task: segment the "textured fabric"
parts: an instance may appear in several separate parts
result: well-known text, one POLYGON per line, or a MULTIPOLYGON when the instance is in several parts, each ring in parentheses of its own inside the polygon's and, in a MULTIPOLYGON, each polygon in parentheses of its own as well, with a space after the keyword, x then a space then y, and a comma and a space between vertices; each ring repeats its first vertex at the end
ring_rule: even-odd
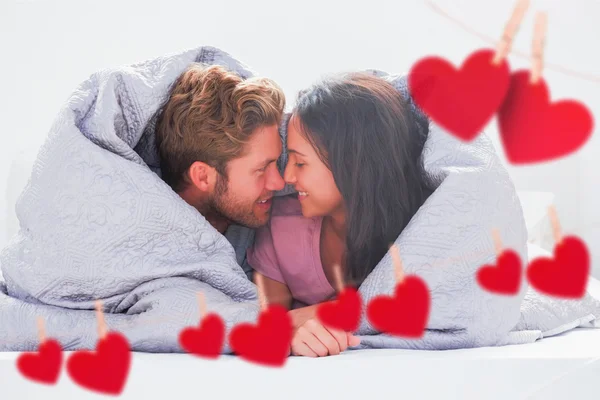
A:
MULTIPOLYGON (((583 298, 578 300, 567 300, 555 298, 539 293, 531 289, 527 291, 521 306, 521 316, 518 323, 508 337, 498 344, 517 344, 527 340, 520 335, 527 335, 531 338, 537 339, 556 335, 578 327, 593 328, 600 328, 600 285, 590 277, 588 290, 583 298), (596 289, 595 294, 591 289, 596 289), (592 287, 595 282, 596 286, 592 287)), ((532 260, 541 257, 550 257, 552 254, 534 245, 528 245, 528 259, 532 260)))
MULTIPOLYGON (((199 316, 195 293, 200 291, 205 294, 208 309, 218 313, 226 322, 227 330, 239 322, 256 320, 259 311, 255 287, 237 262, 245 259, 245 248, 252 239, 253 232, 241 227, 231 227, 226 234, 233 240, 243 244, 238 251, 197 212, 168 187, 159 177, 159 161, 154 142, 154 128, 158 110, 167 98, 170 85, 193 62, 224 65, 246 78, 253 74, 247 67, 218 49, 205 47, 120 68, 100 71, 81 84, 60 111, 34 165, 32 175, 16 206, 21 229, 0 255, 0 262, 6 282, 0 290, 0 350, 34 350, 37 345, 36 317, 44 316, 48 335, 58 338, 66 350, 94 348, 97 340, 94 300, 103 300, 108 328, 125 333, 134 350, 156 352, 181 352, 177 333, 186 326, 197 324, 199 316)), ((227 342, 224 352, 231 352, 227 342)))
POLYGON ((291 196, 274 199, 271 218, 268 225, 257 229, 254 244, 248 251, 248 262, 255 270, 272 279, 287 284, 293 298, 309 305, 323 302, 335 296, 335 291, 329 282, 324 272, 320 257, 320 235, 323 217, 307 218, 303 217, 299 200, 291 196))
MULTIPOLYGON (((192 207, 187 204, 161 180, 153 133, 157 112, 165 101, 171 84, 193 62, 224 65, 245 77, 253 75, 245 65, 216 48, 204 47, 119 68, 100 71, 81 84, 61 109, 36 160, 31 178, 15 206, 21 229, 0 254, 0 265, 6 282, 0 282, 0 351, 28 351, 38 348, 37 317, 45 317, 47 335, 60 341, 65 350, 95 349, 97 337, 94 301, 103 300, 107 328, 124 333, 134 351, 181 352, 177 334, 186 326, 198 324, 199 314, 195 296, 200 290, 205 296, 208 310, 219 314, 225 320, 227 332, 237 323, 255 321, 259 311, 256 289, 239 263, 246 248, 235 248, 192 207)), ((476 284, 475 274, 480 265, 494 261, 494 248, 490 232, 493 227, 500 230, 504 244, 526 257, 526 229, 515 189, 484 134, 471 143, 460 142, 432 123, 424 153, 425 167, 438 187, 397 239, 407 273, 421 276, 430 288, 432 305, 427 334, 418 341, 378 335, 364 317, 358 330, 362 347, 384 347, 443 349, 505 344, 508 333, 521 320, 533 321, 541 306, 552 310, 555 304, 545 299, 530 307, 524 284, 518 296, 507 298, 487 293, 476 284)), ((394 272, 390 256, 386 255, 359 289, 366 303, 376 295, 393 293, 394 272)), ((599 315, 598 304, 571 303, 567 318, 579 318, 578 313, 599 315)), ((384 75, 407 97, 406 78, 384 75)), ((242 231, 229 233, 248 245, 252 239, 242 231)), ((546 322, 559 326, 566 323, 559 317, 546 322)), ((280 130, 285 141, 286 119, 280 130)), ((223 353, 232 352, 227 341, 223 353)), ((285 166, 285 153, 278 164, 285 166)))

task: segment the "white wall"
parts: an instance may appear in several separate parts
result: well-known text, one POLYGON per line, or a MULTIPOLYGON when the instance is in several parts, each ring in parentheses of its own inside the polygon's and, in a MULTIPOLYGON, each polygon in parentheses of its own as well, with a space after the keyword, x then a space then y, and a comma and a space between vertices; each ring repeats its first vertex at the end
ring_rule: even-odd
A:
MULTIPOLYGON (((137 61, 205 44, 222 48, 280 84, 291 102, 298 91, 323 73, 355 69, 374 68, 395 72, 407 71, 414 62, 423 56, 437 54, 459 64, 472 50, 490 46, 480 38, 466 32, 437 14, 423 1, 314 1, 278 2, 272 1, 184 2, 57 0, 3 0, 0 4, 0 43, 2 51, 0 68, 0 114, 0 194, 4 191, 8 161, 16 149, 39 146, 57 110, 77 85, 98 69, 137 61)), ((582 235, 593 252, 593 264, 600 271, 600 140, 597 130, 583 151, 559 161, 528 167, 508 167, 518 189, 551 191, 556 194, 556 202, 564 232, 582 235)), ((534 0, 513 46, 517 50, 529 52, 533 29, 534 11, 544 9, 550 12, 545 61, 583 72, 600 74, 600 59, 598 52, 600 2, 592 0, 534 0)), ((475 29, 493 38, 499 37, 514 1, 468 0, 434 0, 437 4, 475 29)), ((597 127, 600 116, 600 82, 588 82, 545 68, 544 75, 550 86, 553 99, 574 98, 584 102, 595 114, 597 127)), ((510 56, 512 69, 529 67, 528 60, 510 56)), ((487 130, 502 154, 494 121, 487 130)))

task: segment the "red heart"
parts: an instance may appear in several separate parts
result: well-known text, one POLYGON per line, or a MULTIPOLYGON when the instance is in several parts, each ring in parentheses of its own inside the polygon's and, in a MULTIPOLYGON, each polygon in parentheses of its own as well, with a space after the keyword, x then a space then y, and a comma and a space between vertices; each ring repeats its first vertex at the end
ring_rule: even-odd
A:
POLYGON ((129 370, 131 361, 131 354, 129 344, 126 338, 121 334, 114 332, 109 332, 104 339, 100 339, 97 344, 97 349, 95 352, 87 351, 77 351, 68 359, 67 366, 67 370, 72 379, 81 386, 101 393, 117 395, 121 393, 125 385, 129 370))
POLYGON ((388 296, 382 295, 376 297, 369 302, 367 309, 367 316, 375 328, 384 333, 399 336, 414 338, 419 338, 423 336, 428 319, 430 307, 430 300, 429 291, 424 281, 415 275, 404 277, 403 282, 396 285, 395 292, 395 296, 388 296))
POLYGON ((323 303, 317 307, 317 317, 323 324, 335 329, 351 332, 355 331, 359 326, 361 311, 362 300, 360 295, 356 289, 348 287, 339 293, 338 298, 334 301, 323 303))
POLYGON ((527 277, 532 286, 540 292, 558 297, 577 299, 582 298, 585 294, 590 268, 590 259, 588 250, 584 242, 575 236, 566 236, 554 247, 554 258, 540 257, 531 261, 527 270, 527 277))
POLYGON ((47 384, 55 384, 58 380, 63 357, 61 345, 57 341, 49 339, 44 341, 39 347, 37 353, 22 353, 17 360, 17 366, 22 375, 31 380, 47 384))
POLYGON ((266 310, 261 312, 259 316, 257 325, 253 325, 249 323, 242 323, 232 328, 229 338, 232 350, 242 358, 255 363, 270 366, 280 366, 284 365, 290 351, 290 347, 293 331, 293 325, 286 309, 279 305, 270 305, 266 310))
POLYGON ((467 141, 474 139, 483 129, 501 105, 509 88, 510 76, 508 63, 504 60, 497 66, 491 64, 495 51, 484 49, 472 53, 458 70, 449 62, 439 57, 427 57, 417 62, 411 69, 408 79, 408 83, 412 97, 419 107, 436 122, 458 138, 467 141))
POLYGON ((529 71, 518 71, 512 75, 508 94, 500 110, 498 119, 502 142, 508 159, 512 164, 525 164, 546 161, 561 157, 573 152, 583 145, 591 135, 593 126, 593 119, 590 111, 581 103, 571 100, 564 100, 550 104, 550 95, 545 81, 541 79, 536 85, 529 83, 530 76, 529 71))
POLYGON ((522 270, 521 260, 518 254, 512 250, 506 250, 500 254, 497 260, 497 266, 493 265, 483 265, 478 271, 477 276, 477 280, 480 286, 489 291, 500 294, 513 295, 518 293, 521 284, 522 270))
POLYGON ((207 314, 201 321, 198 328, 190 327, 183 329, 179 336, 179 340, 181 347, 189 353, 199 356, 209 358, 218 358, 221 353, 225 338, 225 324, 219 315, 215 314, 207 314))

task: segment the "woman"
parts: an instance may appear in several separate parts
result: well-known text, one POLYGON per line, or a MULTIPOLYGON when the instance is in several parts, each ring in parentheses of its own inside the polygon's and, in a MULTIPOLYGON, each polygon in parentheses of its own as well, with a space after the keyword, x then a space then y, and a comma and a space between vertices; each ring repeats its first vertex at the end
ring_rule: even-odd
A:
POLYGON ((290 309, 293 299, 313 306, 300 309, 293 323, 298 328, 311 319, 310 325, 297 331, 292 344, 292 354, 315 356, 338 353, 357 341, 339 332, 334 332, 316 323, 314 316, 317 305, 335 296, 335 268, 340 265, 345 285, 358 287, 380 261, 416 212, 431 193, 422 165, 421 156, 428 131, 428 122, 425 117, 412 111, 408 102, 388 81, 366 73, 350 73, 326 79, 301 93, 288 123, 287 137, 288 157, 284 179, 298 191, 297 195, 275 199, 269 224, 258 230, 254 246, 248 252, 248 260, 258 274, 262 275, 267 299, 271 303, 278 303, 290 309))

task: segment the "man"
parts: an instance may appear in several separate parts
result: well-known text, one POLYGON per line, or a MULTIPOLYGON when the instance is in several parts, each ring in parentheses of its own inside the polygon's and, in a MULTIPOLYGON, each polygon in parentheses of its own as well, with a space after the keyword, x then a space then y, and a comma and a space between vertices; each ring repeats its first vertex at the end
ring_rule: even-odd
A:
POLYGON ((238 261, 249 278, 252 279, 252 270, 245 260, 246 248, 253 240, 253 232, 250 228, 256 228, 268 223, 273 193, 284 188, 285 184, 277 168, 277 161, 282 151, 282 145, 278 130, 285 104, 284 94, 277 84, 266 78, 251 78, 246 80, 220 66, 205 67, 197 63, 182 74, 174 84, 170 96, 159 117, 156 130, 156 143, 161 162, 162 179, 189 204, 196 208, 216 230, 224 234, 234 247, 238 261))

